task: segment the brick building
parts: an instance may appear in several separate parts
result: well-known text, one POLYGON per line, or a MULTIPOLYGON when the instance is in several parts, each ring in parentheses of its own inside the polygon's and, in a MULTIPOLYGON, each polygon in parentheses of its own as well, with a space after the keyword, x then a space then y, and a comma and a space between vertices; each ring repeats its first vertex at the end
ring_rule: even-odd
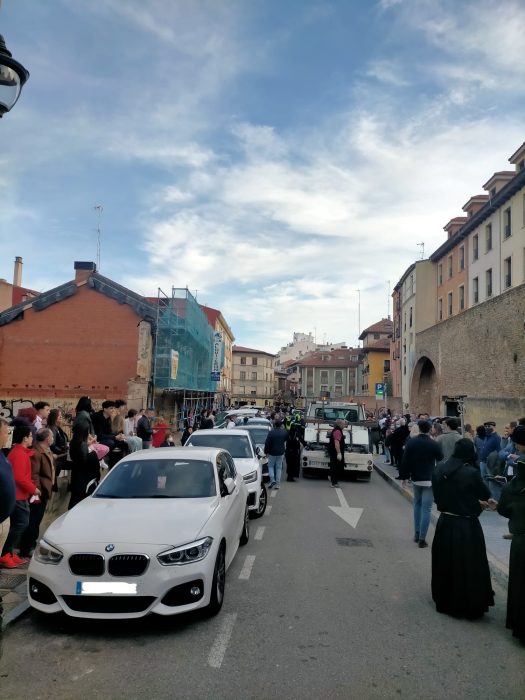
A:
POLYGON ((141 296, 97 273, 94 263, 75 262, 75 279, 0 312, 0 399, 7 404, 14 400, 38 401, 43 399, 66 408, 73 406, 81 395, 89 395, 92 399, 127 398, 130 406, 141 407, 146 405, 151 374, 152 346, 152 331, 156 309, 141 296))

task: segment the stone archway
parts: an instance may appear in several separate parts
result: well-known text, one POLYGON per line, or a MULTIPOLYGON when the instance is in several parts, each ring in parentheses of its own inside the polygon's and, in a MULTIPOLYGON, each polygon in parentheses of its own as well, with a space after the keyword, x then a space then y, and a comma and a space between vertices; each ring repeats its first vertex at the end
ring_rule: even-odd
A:
POLYGON ((438 382, 437 373, 434 364, 426 355, 419 359, 414 368, 411 384, 410 395, 410 404, 412 409, 415 413, 428 412, 433 416, 439 415, 440 409, 440 402, 438 390, 438 382))

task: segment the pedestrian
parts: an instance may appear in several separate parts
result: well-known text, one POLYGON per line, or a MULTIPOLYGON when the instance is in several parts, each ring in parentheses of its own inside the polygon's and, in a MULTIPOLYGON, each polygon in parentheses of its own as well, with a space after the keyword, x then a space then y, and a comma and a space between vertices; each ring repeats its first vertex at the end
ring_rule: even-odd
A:
POLYGON ((270 481, 269 488, 279 489, 286 442, 288 438, 288 434, 281 420, 276 420, 273 428, 269 431, 265 442, 264 451, 268 458, 268 469, 270 481))
POLYGON ((152 447, 156 448, 160 447, 165 440, 169 426, 168 424, 162 416, 158 416, 154 422, 153 428, 152 447))
POLYGON ((343 473, 344 469, 345 438, 344 433, 345 421, 342 419, 337 419, 334 424, 334 428, 329 435, 329 441, 328 450, 330 461, 330 472, 329 479, 332 487, 338 487, 339 476, 343 473))
POLYGON ((436 463, 442 459, 443 454, 440 445, 430 437, 431 423, 427 421, 418 421, 420 433, 417 437, 411 438, 407 443, 399 469, 399 474, 402 486, 406 487, 406 480, 411 478, 413 486, 414 543, 415 541, 421 549, 427 547, 426 537, 430 521, 430 515, 433 501, 432 478, 436 463))
POLYGON ((21 538, 29 523, 29 499, 35 496, 40 496, 40 491, 31 479, 31 463, 30 458, 33 453, 31 449, 33 440, 31 428, 27 426, 16 426, 13 432, 13 446, 9 453, 7 458, 11 465, 15 484, 15 496, 16 500, 15 507, 11 514, 9 532, 1 552, 0 563, 3 567, 11 569, 26 564, 27 560, 20 558, 17 553, 21 538))
POLYGON ((461 439, 461 435, 457 431, 459 425, 458 420, 452 417, 447 417, 442 423, 443 433, 436 437, 436 442, 441 446, 443 453, 443 459, 448 460, 453 454, 455 443, 461 439))
POLYGON ((181 446, 184 446, 189 437, 193 432, 193 427, 191 426, 187 426, 184 430, 181 437, 181 446))
POLYGON ((302 431, 300 419, 296 417, 291 425, 286 443, 285 452, 287 479, 288 482, 294 482, 299 477, 300 471, 300 465, 301 447, 304 442, 302 438, 302 431))
POLYGON ((237 416, 235 415, 230 415, 226 426, 227 429, 235 429, 236 427, 236 420, 237 416))
POLYGON ((39 535, 40 526, 48 503, 52 496, 55 479, 55 459, 51 449, 54 439, 53 432, 48 428, 38 429, 31 459, 31 479, 40 491, 40 496, 30 503, 29 523, 21 538, 20 545, 20 557, 25 558, 30 558, 35 548, 39 535))
POLYGON ((142 439, 142 445, 143 449, 147 449, 151 448, 153 435, 152 421, 155 415, 155 410, 153 407, 149 407, 139 419, 137 423, 137 436, 142 439))
POLYGON ((47 423, 47 419, 50 411, 50 404, 44 401, 40 401, 35 404, 36 416, 33 423, 37 432, 39 430, 43 427, 46 427, 47 423))
POLYGON ((512 433, 511 438, 520 455, 514 465, 514 478, 503 488, 497 509, 500 514, 509 519, 509 529, 512 536, 509 565, 508 594, 507 604, 506 627, 513 631, 513 635, 519 638, 521 642, 525 644, 525 493, 525 425, 519 424, 512 433))
POLYGON ((410 434, 410 430, 406 423, 405 418, 400 418, 397 422, 396 427, 390 437, 390 449, 392 465, 397 466, 398 468, 403 456, 405 444, 410 434))
POLYGON ((69 439, 63 428, 63 415, 61 409, 51 409, 48 416, 47 423, 47 428, 51 430, 53 434, 53 442, 51 446, 51 450, 55 457, 55 461, 56 477, 58 477, 61 470, 68 470, 67 460, 69 439))
MULTIPOLYGON (((4 545, 9 533, 10 525, 10 517, 15 508, 16 502, 16 487, 11 465, 5 456, 3 450, 8 442, 9 438, 9 426, 7 421, 0 418, 0 554, 3 549, 4 545)), ((2 613, 2 600, 0 595, 0 616, 2 613)))
POLYGON ((432 596, 438 612, 469 619, 476 619, 483 616, 494 603, 493 593, 483 531, 478 519, 484 507, 495 507, 497 503, 490 498, 490 492, 476 465, 476 453, 472 439, 463 438, 455 443, 452 457, 436 466, 432 479, 434 498, 440 513, 432 545, 432 596))
POLYGON ((96 452, 89 449, 90 443, 95 440, 94 436, 90 435, 85 424, 81 423, 73 427, 73 435, 70 443, 71 493, 68 509, 69 511, 78 503, 87 496, 87 488, 90 482, 94 480, 98 481, 100 477, 100 462, 96 452))

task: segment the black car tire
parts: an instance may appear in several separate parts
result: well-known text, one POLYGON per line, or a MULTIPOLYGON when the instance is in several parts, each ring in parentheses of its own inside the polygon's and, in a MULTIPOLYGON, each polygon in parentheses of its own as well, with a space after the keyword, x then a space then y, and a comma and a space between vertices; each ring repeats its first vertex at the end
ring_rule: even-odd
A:
POLYGON ((241 534, 239 542, 240 542, 240 545, 244 545, 248 543, 249 539, 250 531, 250 525, 249 520, 250 516, 249 513, 250 513, 249 509, 248 504, 246 504, 243 524, 243 528, 241 534))
POLYGON ((261 484, 261 490, 259 498, 259 508, 255 511, 251 511, 253 518, 259 518, 263 516, 266 510, 268 497, 266 486, 263 484, 261 484))
POLYGON ((206 609, 206 613, 210 616, 218 615, 223 605, 225 590, 226 567, 225 564, 225 546, 222 542, 218 552, 215 564, 212 585, 212 590, 209 604, 206 609))

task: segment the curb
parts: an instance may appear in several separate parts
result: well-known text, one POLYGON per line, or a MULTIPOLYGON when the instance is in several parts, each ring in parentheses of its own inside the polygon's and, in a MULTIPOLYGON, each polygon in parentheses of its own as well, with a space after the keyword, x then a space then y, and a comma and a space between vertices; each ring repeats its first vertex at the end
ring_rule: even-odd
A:
MULTIPOLYGON (((498 583, 505 588, 508 586, 508 568, 501 563, 487 550, 487 557, 491 574, 498 583)), ((407 500, 412 503, 413 501, 413 494, 409 489, 405 488, 389 474, 378 464, 374 460, 373 464, 375 471, 392 487, 396 490, 407 500)), ((431 523, 435 526, 439 517, 433 512, 431 512, 431 523)))

